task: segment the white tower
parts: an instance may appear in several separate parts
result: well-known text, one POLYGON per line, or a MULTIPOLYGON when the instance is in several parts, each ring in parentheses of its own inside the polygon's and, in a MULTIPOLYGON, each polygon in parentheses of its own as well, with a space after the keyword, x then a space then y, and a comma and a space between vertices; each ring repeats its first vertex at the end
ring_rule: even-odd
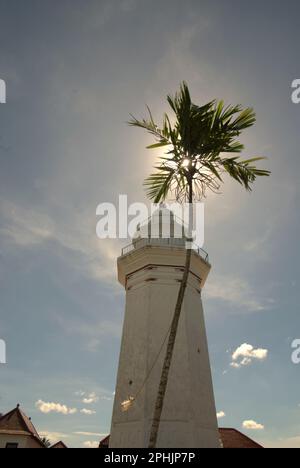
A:
MULTIPOLYGON (((148 238, 137 237, 129 248, 123 250, 122 256, 118 260, 118 274, 119 280, 126 290, 126 308, 114 406, 110 442, 110 448, 143 448, 148 446, 154 409, 166 347, 166 341, 159 358, 158 354, 167 335, 173 316, 181 279, 183 274, 186 254, 184 239, 174 238, 174 230, 179 228, 172 215, 170 238, 162 238, 162 231, 167 212, 170 227, 170 212, 161 208, 152 219, 152 236, 148 238), (138 393, 137 398, 128 412, 122 412, 121 403, 138 393)), ((169 378, 157 444, 157 448, 219 448, 220 445, 206 334, 201 298, 201 292, 211 268, 207 257, 202 250, 192 252, 191 267, 169 378)))

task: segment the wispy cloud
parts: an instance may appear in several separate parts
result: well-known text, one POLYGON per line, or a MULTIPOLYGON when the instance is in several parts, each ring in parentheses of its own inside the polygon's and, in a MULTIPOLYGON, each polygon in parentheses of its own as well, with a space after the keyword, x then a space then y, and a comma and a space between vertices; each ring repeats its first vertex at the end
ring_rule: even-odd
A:
POLYGON ((59 432, 55 432, 44 430, 42 431, 39 432, 39 433, 41 437, 44 437, 50 440, 51 444, 53 444, 61 440, 63 440, 68 438, 71 437, 67 434, 59 432))
POLYGON ((110 401, 112 400, 115 393, 109 390, 103 389, 99 389, 99 391, 97 392, 92 392, 80 390, 73 393, 76 397, 80 397, 80 399, 83 403, 88 405, 93 404, 99 402, 99 400, 110 401))
POLYGON ((295 448, 299 449, 300 447, 300 435, 298 436, 283 438, 283 437, 272 439, 274 440, 263 440, 262 442, 263 446, 267 447, 268 448, 295 448))
MULTIPOLYGON (((101 28, 107 24, 119 14, 124 14, 129 13, 135 8, 137 4, 137 0, 120 0, 117 2, 112 2, 108 0, 102 1, 99 5, 98 1, 94 7, 92 3, 88 9, 88 14, 85 18, 85 26, 91 29, 97 29, 101 28)), ((81 7, 80 11, 81 15, 80 18, 82 23, 82 13, 83 9, 81 7)))
POLYGON ((222 419, 222 418, 226 417, 226 415, 224 411, 221 411, 217 413, 217 417, 218 419, 222 419))
POLYGON ((269 309, 271 301, 268 299, 264 300, 257 300, 257 295, 246 280, 235 277, 214 277, 213 279, 208 281, 204 290, 204 295, 209 299, 224 301, 233 306, 235 311, 241 312, 257 312, 269 309))
POLYGON ((260 233, 260 234, 261 235, 245 244, 245 250, 248 252, 255 252, 259 250, 260 256, 262 253, 262 248, 267 242, 271 240, 273 235, 274 235, 274 229, 277 227, 274 225, 269 227, 268 227, 264 233, 260 233))
POLYGON ((80 410, 80 413, 85 415, 92 416, 90 415, 95 415, 96 413, 96 411, 84 408, 80 410))
POLYGON ((30 248, 37 247, 44 244, 51 248, 54 255, 65 255, 65 261, 72 262, 72 266, 77 270, 80 268, 83 275, 95 280, 100 280, 107 283, 117 285, 116 276, 116 259, 120 252, 120 244, 118 240, 99 240, 96 235, 96 213, 93 219, 86 213, 76 214, 71 221, 57 220, 48 214, 47 215, 37 208, 31 208, 3 200, 0 204, 1 223, 0 230, 0 235, 3 239, 20 248, 30 248), (61 248, 58 254, 57 243, 61 248), (68 251, 73 254, 67 257, 68 251))
POLYGON ((200 21, 189 24, 189 26, 180 28, 175 35, 171 36, 167 42, 164 52, 155 67, 158 81, 161 88, 161 82, 166 82, 170 88, 170 83, 177 86, 179 81, 189 75, 189 82, 195 83, 204 87, 205 83, 208 82, 212 72, 211 68, 207 62, 205 63, 202 61, 200 65, 195 56, 193 46, 194 42, 199 40, 204 33, 210 30, 213 24, 211 18, 203 14, 200 21))
POLYGON ((29 209, 24 209, 12 203, 2 201, 0 205, 0 211, 2 219, 2 226, 0 229, 0 234, 18 246, 23 247, 32 246, 44 243, 55 237, 55 228, 53 220, 48 216, 41 212, 28 208, 29 209))
POLYGON ((85 349, 92 353, 98 352, 103 340, 109 338, 120 339, 122 332, 122 325, 121 320, 117 321, 104 320, 90 321, 89 322, 62 317, 56 314, 55 319, 68 335, 77 335, 84 338, 85 342, 85 349))

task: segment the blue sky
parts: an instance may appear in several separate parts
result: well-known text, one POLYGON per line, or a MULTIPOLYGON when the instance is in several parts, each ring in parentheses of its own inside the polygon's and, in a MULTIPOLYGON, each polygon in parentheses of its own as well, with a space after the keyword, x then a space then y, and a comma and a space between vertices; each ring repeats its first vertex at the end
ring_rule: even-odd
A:
POLYGON ((195 103, 203 103, 213 98, 222 98, 227 102, 253 106, 257 113, 257 125, 244 135, 245 156, 267 155, 272 178, 258 182, 251 196, 229 181, 221 196, 210 195, 206 202, 206 243, 213 269, 204 294, 204 301, 217 407, 226 414, 219 425, 240 429, 267 446, 300 446, 299 367, 291 363, 291 341, 300 337, 299 310, 299 161, 299 136, 300 106, 291 102, 291 82, 299 77, 298 50, 300 23, 300 7, 297 1, 219 1, 71 0, 0 0, 0 76, 7 84, 7 104, 0 106, 0 336, 7 344, 7 365, 0 367, 0 411, 5 412, 20 402, 40 431, 65 440, 70 446, 90 446, 109 430, 124 308, 124 294, 116 279, 116 261, 122 243, 96 240, 96 206, 103 201, 116 202, 119 194, 128 194, 129 201, 145 201, 142 183, 158 154, 146 152, 149 137, 126 126, 129 112, 142 117, 147 103, 158 118, 166 108, 164 96, 177 90, 180 81, 187 80, 195 103), (269 351, 266 359, 253 359, 249 366, 230 367, 232 353, 244 343, 269 351), (39 401, 61 404, 78 411, 41 412, 55 408, 35 405, 39 401), (263 425, 264 429, 243 429, 242 424, 249 419, 263 425), (82 414, 82 408, 94 414, 82 414))

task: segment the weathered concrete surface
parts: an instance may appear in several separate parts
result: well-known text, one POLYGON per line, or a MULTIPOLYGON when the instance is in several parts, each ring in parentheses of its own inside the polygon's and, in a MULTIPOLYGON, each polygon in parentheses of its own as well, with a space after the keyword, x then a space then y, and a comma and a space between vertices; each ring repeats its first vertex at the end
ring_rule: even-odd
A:
MULTIPOLYGON (((129 411, 123 414, 121 410, 121 402, 136 394, 140 389, 157 356, 171 323, 185 260, 185 248, 148 246, 134 251, 118 260, 119 281, 126 287, 126 308, 111 432, 110 448, 140 448, 147 447, 162 365, 165 352, 164 348, 143 390, 129 411)), ((220 447, 204 319, 201 298, 201 292, 210 269, 209 265, 198 255, 193 253, 191 271, 178 332, 162 418, 157 448, 213 448, 220 447)))

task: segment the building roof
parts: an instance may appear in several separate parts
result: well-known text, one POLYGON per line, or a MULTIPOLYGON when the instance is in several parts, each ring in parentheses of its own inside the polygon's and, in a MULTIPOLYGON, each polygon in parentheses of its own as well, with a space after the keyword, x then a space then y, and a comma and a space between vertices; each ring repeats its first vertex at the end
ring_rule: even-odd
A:
MULTIPOLYGON (((223 445, 223 448, 228 449, 261 449, 264 448, 251 439, 240 432, 234 429, 230 428, 219 428, 220 437, 223 445)), ((100 443, 99 448, 109 448, 109 441, 110 435, 101 440, 100 443)))
POLYGON ((33 424, 30 418, 28 418, 26 414, 21 410, 18 404, 17 407, 8 413, 0 417, 0 434, 18 435, 33 436, 44 448, 44 445, 41 440, 38 433, 33 424))
POLYGON ((60 441, 58 442, 49 448, 54 449, 65 449, 69 448, 63 443, 65 442, 60 441))
POLYGON ((103 438, 100 442, 99 448, 108 448, 109 446, 110 435, 106 436, 104 439, 103 438))
POLYGON ((236 449, 236 448, 249 449, 262 449, 263 447, 248 437, 237 430, 232 428, 220 428, 219 430, 221 438, 223 444, 223 448, 236 449))

